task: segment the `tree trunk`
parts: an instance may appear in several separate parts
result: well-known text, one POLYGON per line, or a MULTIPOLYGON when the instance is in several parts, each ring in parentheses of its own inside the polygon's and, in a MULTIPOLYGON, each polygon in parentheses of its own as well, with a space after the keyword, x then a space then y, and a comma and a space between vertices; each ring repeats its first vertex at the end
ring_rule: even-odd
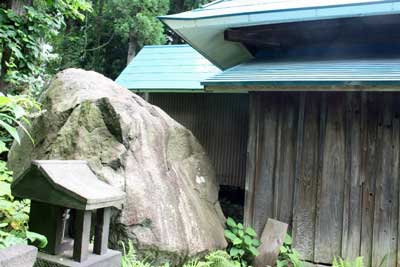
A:
POLYGON ((24 7, 27 6, 32 6, 32 4, 33 0, 12 0, 11 3, 11 8, 17 15, 21 15, 25 14, 26 11, 24 7))
POLYGON ((132 31, 129 35, 128 53, 127 58, 127 65, 129 64, 136 55, 136 51, 137 47, 135 38, 133 33, 132 31))
MULTIPOLYGON (((102 44, 103 31, 102 32, 103 18, 105 0, 98 0, 97 2, 96 0, 97 6, 97 15, 95 19, 95 25, 97 34, 94 47, 100 48, 102 44)), ((94 52, 94 57, 97 67, 96 71, 103 73, 104 69, 104 64, 102 55, 103 53, 103 49, 96 49, 94 52)))

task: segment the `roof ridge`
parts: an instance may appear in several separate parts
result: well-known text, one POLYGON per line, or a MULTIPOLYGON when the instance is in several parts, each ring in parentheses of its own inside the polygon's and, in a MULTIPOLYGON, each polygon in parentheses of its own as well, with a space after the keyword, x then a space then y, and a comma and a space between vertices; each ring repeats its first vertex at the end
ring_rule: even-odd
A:
POLYGON ((186 44, 174 44, 170 45, 167 44, 163 45, 145 45, 144 48, 164 48, 179 47, 190 47, 190 45, 186 44))

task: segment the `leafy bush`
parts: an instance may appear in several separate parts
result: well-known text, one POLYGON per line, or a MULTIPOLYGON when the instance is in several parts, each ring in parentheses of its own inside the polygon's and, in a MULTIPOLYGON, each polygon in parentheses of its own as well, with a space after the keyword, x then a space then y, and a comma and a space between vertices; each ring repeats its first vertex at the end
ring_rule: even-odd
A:
POLYGON ((347 261, 340 257, 335 257, 332 263, 332 267, 364 267, 363 257, 358 257, 353 261, 347 261))
POLYGON ((293 242, 292 238, 288 233, 285 238, 283 246, 280 249, 280 253, 277 262, 277 267, 299 267, 303 266, 303 262, 300 259, 300 255, 296 250, 292 248, 292 244, 293 242))
POLYGON ((23 124, 30 125, 29 119, 34 113, 40 111, 40 105, 35 101, 29 97, 21 95, 15 96, 10 95, 6 96, 0 93, 0 153, 8 151, 7 145, 8 145, 14 140, 20 145, 20 138, 17 130, 14 126, 18 126, 30 137, 29 133, 23 124))
POLYGON ((219 250, 210 253, 202 260, 192 260, 182 266, 185 267, 240 267, 241 263, 237 260, 233 260, 230 256, 226 251, 219 250))
MULTIPOLYGON (((219 250, 210 253, 201 259, 194 259, 187 262, 181 267, 241 267, 241 263, 232 259, 226 251, 219 250)), ((122 242, 120 242, 123 252, 122 258, 121 267, 155 267, 150 263, 145 260, 138 260, 135 250, 131 241, 130 240, 127 246, 122 242)), ((168 267, 171 266, 167 263, 159 267, 168 267)))
POLYGON ((231 258, 240 262, 240 266, 244 267, 248 266, 253 263, 255 256, 259 255, 258 249, 260 242, 256 239, 257 235, 253 228, 244 228, 243 224, 235 222, 232 218, 228 218, 226 222, 227 228, 225 231, 225 236, 227 239, 229 244, 228 249, 229 254, 231 258))
MULTIPOLYGON (((11 192, 12 172, 8 170, 5 161, 0 160, 0 248, 7 247, 16 244, 24 244, 29 241, 34 243, 41 248, 47 246, 47 240, 44 236, 28 231, 29 209, 29 200, 17 200, 12 196, 11 192)), ((24 122, 29 124, 28 115, 29 112, 40 109, 39 105, 34 101, 26 97, 20 96, 5 96, 0 93, 0 154, 9 150, 7 147, 13 139, 20 144, 20 139, 15 125, 19 125, 23 131, 27 131, 22 124, 24 122)))
POLYGON ((92 10, 89 2, 84 0, 38 0, 24 7, 24 12, 17 13, 0 5, 0 55, 4 64, 2 64, 1 81, 6 84, 7 92, 11 89, 19 91, 23 90, 37 96, 43 87, 45 81, 48 77, 48 65, 58 57, 52 52, 53 48, 50 44, 57 36, 65 25, 65 18, 79 19, 83 19, 83 12, 92 10))
MULTIPOLYGON (((130 240, 127 247, 123 242, 119 242, 122 247, 123 253, 121 263, 121 267, 153 267, 153 265, 152 265, 145 260, 138 260, 135 249, 131 241, 130 240)), ((165 264, 161 267, 168 267, 169 265, 170 264, 165 264)))
POLYGON ((6 166, 6 162, 0 160, 0 248, 8 247, 17 244, 25 244, 29 241, 36 244, 38 247, 42 248, 47 245, 47 240, 44 236, 28 231, 29 209, 29 200, 24 200, 18 201, 12 196, 10 187, 12 180, 12 172, 9 171, 6 166))
POLYGON ((240 262, 232 260, 232 259, 229 254, 225 251, 218 250, 218 251, 213 252, 206 256, 205 259, 208 264, 207 266, 210 267, 240 267, 240 262))

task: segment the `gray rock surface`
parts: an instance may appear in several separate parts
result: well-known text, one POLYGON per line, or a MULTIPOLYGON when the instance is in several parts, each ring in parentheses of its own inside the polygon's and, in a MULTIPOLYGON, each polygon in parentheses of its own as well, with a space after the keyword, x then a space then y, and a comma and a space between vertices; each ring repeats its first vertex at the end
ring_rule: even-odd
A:
POLYGON ((218 200, 218 186, 213 168, 204 150, 189 130, 186 129, 158 108, 149 104, 139 97, 99 74, 76 69, 69 69, 58 73, 41 97, 42 108, 46 111, 34 121, 29 129, 35 142, 34 146, 27 136, 23 136, 21 145, 14 144, 9 154, 9 166, 17 177, 30 163, 31 159, 80 159, 87 160, 90 166, 100 179, 126 192, 127 196, 123 211, 112 226, 112 246, 121 241, 133 240, 140 254, 160 262, 165 259, 172 260, 172 264, 179 264, 189 257, 226 246, 223 231, 223 217, 218 200))
POLYGON ((32 246, 24 245, 16 245, 11 247, 3 249, 0 249, 0 266, 3 267, 32 267, 35 263, 38 252, 37 248, 32 246))

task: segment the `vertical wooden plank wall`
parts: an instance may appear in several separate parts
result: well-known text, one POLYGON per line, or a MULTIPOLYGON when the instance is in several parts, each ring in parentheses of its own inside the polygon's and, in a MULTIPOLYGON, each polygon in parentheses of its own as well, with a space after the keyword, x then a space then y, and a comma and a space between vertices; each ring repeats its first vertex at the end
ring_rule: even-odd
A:
POLYGON ((296 249, 300 251, 305 260, 317 263, 330 264, 334 256, 342 256, 351 260, 362 254, 368 266, 400 267, 399 175, 400 141, 400 93, 348 92, 271 92, 251 94, 251 114, 250 129, 249 160, 256 161, 247 164, 253 167, 247 172, 246 203, 245 218, 260 234, 268 217, 284 221, 291 225, 296 249))

